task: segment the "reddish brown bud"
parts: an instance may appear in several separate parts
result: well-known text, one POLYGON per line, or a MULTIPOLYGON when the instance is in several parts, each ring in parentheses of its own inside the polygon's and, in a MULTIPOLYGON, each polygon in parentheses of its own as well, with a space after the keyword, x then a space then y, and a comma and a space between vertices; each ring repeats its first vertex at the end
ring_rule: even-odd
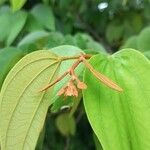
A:
POLYGON ((67 85, 67 86, 64 87, 60 89, 58 93, 56 94, 59 96, 64 94, 64 96, 73 96, 77 97, 78 95, 78 91, 76 87, 72 81, 73 80, 70 80, 67 85))
POLYGON ((78 80, 77 85, 78 88, 83 90, 87 88, 87 85, 83 82, 79 81, 78 80))
POLYGON ((78 96, 78 92, 76 87, 72 81, 71 79, 68 83, 65 93, 65 96, 73 96, 77 97, 78 96))

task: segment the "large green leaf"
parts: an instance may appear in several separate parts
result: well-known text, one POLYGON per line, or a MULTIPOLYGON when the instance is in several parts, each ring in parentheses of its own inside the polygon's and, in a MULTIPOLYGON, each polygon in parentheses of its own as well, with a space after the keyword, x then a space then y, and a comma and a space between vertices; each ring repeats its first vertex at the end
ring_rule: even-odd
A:
POLYGON ((24 26, 26 21, 27 15, 28 14, 22 11, 17 11, 19 12, 16 12, 13 14, 12 15, 10 23, 11 23, 11 29, 9 25, 10 30, 6 43, 6 44, 8 47, 11 43, 12 45, 12 43, 18 35, 24 26))
POLYGON ((43 125, 48 108, 51 103, 52 95, 52 88, 51 88, 45 92, 39 92, 39 90, 50 82, 56 77, 58 69, 60 64, 59 57, 48 51, 37 51, 27 55, 15 65, 15 67, 11 70, 3 84, 0 96, 1 107, 0 112, 0 131, 2 139, 1 143, 2 149, 13 150, 34 150, 36 145, 37 140, 43 125))
POLYGON ((150 149, 150 100, 150 64, 149 60, 145 58, 142 54, 137 51, 130 49, 126 49, 120 51, 112 56, 104 55, 97 55, 91 58, 90 62, 94 67, 97 71, 101 72, 107 76, 114 81, 123 88, 123 92, 119 93, 107 87, 101 83, 92 75, 87 68, 84 75, 84 80, 88 86, 87 90, 83 91, 84 104, 87 115, 91 125, 102 145, 104 150, 146 150, 150 149))
POLYGON ((47 29, 53 31, 55 30, 55 19, 52 11, 50 7, 51 6, 40 4, 37 5, 32 9, 31 13, 38 21, 42 25, 47 29))

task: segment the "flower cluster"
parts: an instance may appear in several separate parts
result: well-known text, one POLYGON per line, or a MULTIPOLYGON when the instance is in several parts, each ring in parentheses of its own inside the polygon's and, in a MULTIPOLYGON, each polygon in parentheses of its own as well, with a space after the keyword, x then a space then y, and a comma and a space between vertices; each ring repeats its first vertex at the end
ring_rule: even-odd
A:
POLYGON ((87 88, 87 85, 83 82, 82 82, 76 77, 75 79, 73 75, 73 79, 70 80, 65 87, 61 88, 57 94, 59 96, 63 95, 66 96, 71 96, 78 97, 78 92, 79 90, 83 90, 87 88), (77 83, 78 84, 75 84, 75 80, 77 83))

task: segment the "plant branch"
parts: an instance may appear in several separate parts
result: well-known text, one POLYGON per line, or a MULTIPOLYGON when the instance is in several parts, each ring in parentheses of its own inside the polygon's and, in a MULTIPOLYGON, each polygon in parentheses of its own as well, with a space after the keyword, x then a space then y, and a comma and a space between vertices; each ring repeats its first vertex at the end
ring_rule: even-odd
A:
POLYGON ((121 92, 124 90, 121 88, 111 80, 99 72, 96 71, 91 64, 87 62, 85 58, 84 59, 83 55, 81 59, 83 60, 83 62, 88 69, 92 72, 95 77, 101 81, 106 85, 111 88, 117 91, 121 92))

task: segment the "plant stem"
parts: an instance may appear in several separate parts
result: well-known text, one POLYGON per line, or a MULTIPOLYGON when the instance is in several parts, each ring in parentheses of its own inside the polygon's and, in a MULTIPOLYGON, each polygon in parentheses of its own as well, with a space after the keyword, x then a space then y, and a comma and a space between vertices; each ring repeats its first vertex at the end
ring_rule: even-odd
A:
MULTIPOLYGON (((49 84, 43 88, 38 92, 40 92, 44 91, 51 87, 60 81, 66 76, 69 74, 72 75, 70 74, 74 73, 74 69, 83 61, 81 60, 78 58, 78 59, 72 66, 68 71, 64 72, 64 74, 63 74, 59 77, 53 82, 49 84)), ((70 57, 66 57, 65 60, 70 59, 70 57)), ((78 56, 78 57, 82 57, 80 56, 78 56)), ((76 57, 77 59, 77 55, 76 57)), ((87 55, 86 57, 88 57, 87 55)), ((84 55, 83 54, 83 56, 84 56, 84 55)), ((72 56, 72 58, 73 58, 73 57, 72 56)))
POLYGON ((91 71, 89 72, 92 72, 94 76, 102 82, 107 86, 117 91, 121 92, 124 90, 120 87, 107 77, 94 69, 92 65, 86 61, 86 60, 82 55, 81 58, 86 67, 91 71))
MULTIPOLYGON (((61 58, 62 61, 73 59, 78 59, 82 56, 80 55, 76 56, 72 56, 64 57, 61 58)), ((94 55, 88 54, 82 54, 82 55, 85 59, 89 59, 94 55)))

